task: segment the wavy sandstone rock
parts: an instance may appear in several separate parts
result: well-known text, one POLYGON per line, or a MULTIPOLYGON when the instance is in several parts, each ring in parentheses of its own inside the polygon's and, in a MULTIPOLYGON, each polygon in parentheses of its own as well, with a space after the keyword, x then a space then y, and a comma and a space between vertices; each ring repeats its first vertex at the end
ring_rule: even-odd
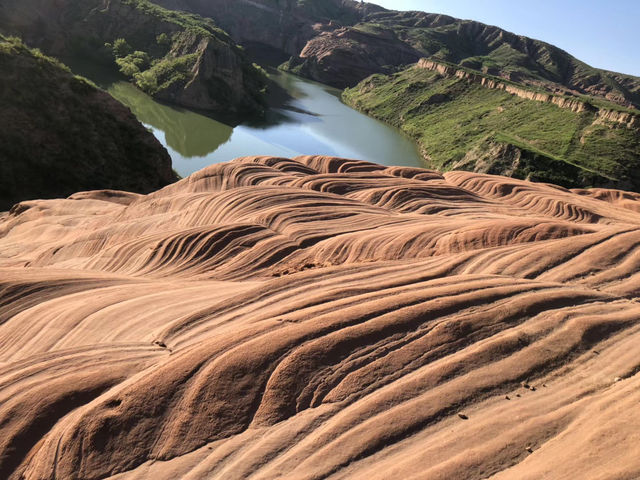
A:
POLYGON ((26 202, 0 222, 0 477, 35 479, 222 479, 415 478, 444 479, 637 478, 640 474, 638 345, 640 341, 640 216, 637 197, 614 191, 571 191, 553 186, 465 172, 437 172, 323 157, 282 158, 254 157, 212 166, 148 196, 89 191, 64 200, 26 202))

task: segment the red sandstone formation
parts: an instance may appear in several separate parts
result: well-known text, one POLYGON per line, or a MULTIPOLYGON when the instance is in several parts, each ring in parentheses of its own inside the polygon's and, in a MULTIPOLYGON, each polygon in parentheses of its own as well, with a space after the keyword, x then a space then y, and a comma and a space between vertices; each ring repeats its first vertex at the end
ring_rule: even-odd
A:
POLYGON ((393 479, 628 479, 640 477, 640 377, 640 304, 640 215, 638 197, 615 191, 569 191, 558 187, 466 172, 437 172, 323 157, 283 158, 255 157, 212 166, 148 196, 113 192, 86 192, 61 200, 23 202, 0 220, 0 478, 21 479, 393 479))

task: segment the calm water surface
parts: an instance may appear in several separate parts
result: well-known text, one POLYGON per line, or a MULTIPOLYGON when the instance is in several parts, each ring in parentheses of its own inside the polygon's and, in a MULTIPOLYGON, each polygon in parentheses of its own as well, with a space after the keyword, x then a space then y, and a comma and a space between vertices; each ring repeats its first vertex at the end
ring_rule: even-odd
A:
POLYGON ((199 113, 159 103, 130 84, 96 69, 71 63, 72 69, 90 78, 117 99, 129 107, 139 120, 149 128, 170 153, 174 169, 183 177, 213 163, 224 162, 240 156, 263 155, 288 157, 318 154, 360 159, 388 165, 424 166, 413 142, 400 131, 351 109, 339 100, 341 91, 276 70, 270 70, 269 74, 291 97, 281 107, 269 110, 265 120, 232 127, 199 113))

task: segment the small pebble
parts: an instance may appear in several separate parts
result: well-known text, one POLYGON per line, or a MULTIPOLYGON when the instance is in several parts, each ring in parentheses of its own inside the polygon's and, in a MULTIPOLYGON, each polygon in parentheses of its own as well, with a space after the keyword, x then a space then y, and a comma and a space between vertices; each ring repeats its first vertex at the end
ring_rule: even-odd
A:
POLYGON ((622 381, 622 378, 620 377, 615 377, 614 380, 614 382, 618 382, 622 381))
POLYGON ((511 400, 511 399, 507 394, 505 397, 506 400, 511 400))
POLYGON ((458 414, 459 418, 460 418, 464 420, 468 420, 468 416, 464 414, 460 413, 458 414))
POLYGON ((533 453, 533 448, 531 447, 526 447, 526 451, 529 453, 533 453))
POLYGON ((516 397, 521 397, 521 395, 520 394, 516 394, 516 397))
POLYGON ((529 387, 531 391, 535 391, 537 390, 536 387, 532 386, 529 387))

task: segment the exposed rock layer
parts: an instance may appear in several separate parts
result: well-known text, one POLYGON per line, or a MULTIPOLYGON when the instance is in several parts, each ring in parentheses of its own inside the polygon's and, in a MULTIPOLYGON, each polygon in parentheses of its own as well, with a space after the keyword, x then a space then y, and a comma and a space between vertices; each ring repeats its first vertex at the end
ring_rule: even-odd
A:
POLYGON ((600 118, 613 122, 620 123, 630 127, 640 128, 640 112, 634 113, 595 107, 582 100, 569 98, 565 96, 533 91, 514 84, 507 83, 497 78, 493 78, 477 73, 428 59, 422 58, 417 63, 415 67, 435 71, 443 75, 461 78, 488 88, 502 90, 522 98, 556 105, 561 108, 565 108, 577 113, 583 112, 587 110, 595 110, 600 118))
POLYGON ((640 421, 635 413, 640 400, 639 319, 640 209, 637 195, 605 190, 572 192, 558 187, 466 172, 438 172, 322 157, 285 158, 255 157, 212 166, 148 196, 88 192, 65 200, 27 202, 0 222, 0 477, 35 479, 168 479, 463 478, 467 479, 634 478, 640 474, 640 421))
POLYGON ((76 77, 59 63, 27 48, 15 39, 7 40, 0 36, 0 146, 0 211, 7 210, 21 200, 66 196, 78 191, 105 188, 149 193, 178 179, 171 169, 171 160, 167 152, 157 140, 133 115, 130 110, 82 78, 76 77))
POLYGON ((375 73, 390 73, 395 71, 395 66, 413 64, 420 58, 420 52, 399 39, 391 30, 384 35, 373 35, 367 32, 345 27, 322 32, 308 42, 298 56, 291 59, 286 66, 287 69, 306 77, 340 88, 346 88, 354 85, 354 79, 363 79, 375 73))

